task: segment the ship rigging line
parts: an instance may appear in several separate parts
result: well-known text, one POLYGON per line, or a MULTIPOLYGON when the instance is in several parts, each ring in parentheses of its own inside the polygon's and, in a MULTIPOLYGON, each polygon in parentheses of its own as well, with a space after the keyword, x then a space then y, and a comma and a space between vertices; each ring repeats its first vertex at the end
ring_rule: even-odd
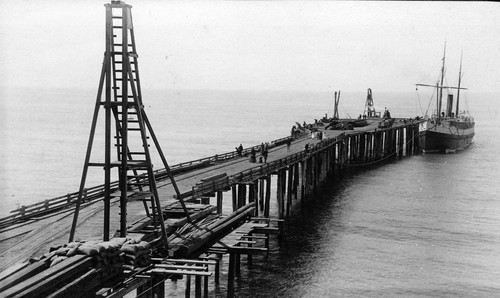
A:
MULTIPOLYGON (((431 96, 431 100, 430 98, 429 103, 426 110, 425 115, 428 115, 428 112, 434 96, 434 90, 431 96)), ((436 89, 436 93, 437 95, 437 91, 436 89)), ((418 92, 416 93, 419 94, 418 92)), ((418 87, 417 90, 418 91, 418 87)))
POLYGON ((418 89, 416 89, 416 91, 418 102, 420 108, 420 112, 423 114, 424 112, 422 108, 420 97, 418 91, 418 89))

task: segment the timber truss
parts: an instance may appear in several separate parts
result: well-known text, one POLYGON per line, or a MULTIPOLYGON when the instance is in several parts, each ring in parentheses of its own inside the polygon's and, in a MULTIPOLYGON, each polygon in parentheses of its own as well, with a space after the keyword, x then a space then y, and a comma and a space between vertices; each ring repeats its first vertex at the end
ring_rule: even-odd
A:
POLYGON ((89 167, 99 167, 104 169, 104 208, 103 241, 109 240, 110 230, 110 211, 112 198, 119 197, 120 205, 120 225, 119 232, 121 237, 125 237, 127 233, 127 202, 142 200, 148 217, 152 217, 155 226, 160 226, 165 245, 167 245, 167 236, 161 204, 152 164, 148 140, 152 140, 160 157, 186 215, 187 219, 191 220, 161 148, 145 111, 142 99, 139 74, 138 62, 131 11, 131 6, 119 1, 113 1, 109 4, 105 4, 106 12, 106 46, 95 107, 80 186, 69 241, 73 241, 89 167), (104 162, 90 162, 99 111, 104 108, 105 118, 105 143, 104 162), (119 189, 112 189, 111 184, 112 168, 116 168, 118 173, 119 189), (116 160, 112 160, 112 150, 116 155, 116 160))

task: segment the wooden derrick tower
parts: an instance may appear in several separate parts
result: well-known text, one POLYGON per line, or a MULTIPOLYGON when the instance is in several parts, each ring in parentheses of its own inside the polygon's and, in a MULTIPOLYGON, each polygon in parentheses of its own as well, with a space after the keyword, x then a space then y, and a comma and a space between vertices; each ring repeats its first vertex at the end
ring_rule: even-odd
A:
POLYGON ((365 104, 365 107, 363 115, 364 115, 368 118, 380 117, 380 112, 376 112, 373 100, 372 91, 369 87, 367 90, 367 96, 365 104))
POLYGON ((338 94, 336 90, 334 94, 334 112, 333 119, 338 120, 339 118, 338 110, 338 106, 340 98, 340 91, 339 89, 338 94))
POLYGON ((120 226, 119 231, 121 238, 127 235, 127 203, 131 201, 142 200, 148 216, 152 217, 155 225, 160 227, 165 246, 167 243, 167 235, 150 154, 148 141, 152 140, 160 157, 187 217, 190 221, 189 215, 180 194, 144 109, 141 92, 138 62, 131 11, 131 6, 121 1, 111 1, 110 5, 105 3, 106 15, 106 46, 95 107, 80 186, 69 241, 73 241, 88 170, 91 167, 104 168, 104 208, 103 241, 109 240, 110 228, 110 212, 111 200, 119 196, 120 208, 120 226), (91 153, 99 112, 103 107, 105 115, 105 143, 104 162, 91 162, 91 153), (112 189, 111 176, 113 167, 118 171, 119 190, 112 189), (112 150, 116 155, 116 159, 112 159, 112 150))

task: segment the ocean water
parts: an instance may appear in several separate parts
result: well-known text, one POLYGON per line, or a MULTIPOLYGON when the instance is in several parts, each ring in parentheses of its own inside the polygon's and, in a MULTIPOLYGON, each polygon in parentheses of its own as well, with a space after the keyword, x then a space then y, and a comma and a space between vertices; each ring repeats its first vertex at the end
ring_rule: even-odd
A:
MULTIPOLYGON (((476 121, 476 135, 471 148, 455 154, 414 156, 399 161, 355 172, 339 180, 328 181, 303 210, 297 204, 290 219, 286 222, 283 239, 274 239, 268 259, 256 257, 252 268, 247 268, 243 259, 241 276, 236 283, 236 294, 240 297, 494 297, 500 292, 500 201, 497 195, 500 191, 499 118, 500 106, 490 94, 470 93, 467 99, 476 121)), ((76 191, 80 178, 95 97, 95 90, 36 90, 11 88, 3 91, 0 139, 0 217, 18 205, 28 204, 76 191)), ((242 142, 245 147, 285 136, 295 122, 310 122, 332 111, 333 94, 329 92, 280 92, 258 91, 155 90, 143 92, 148 115, 170 164, 231 151, 242 142)), ((421 114, 421 105, 424 110, 428 102, 412 93, 378 93, 374 90, 374 99, 377 106, 388 107, 394 117, 413 117, 421 114)), ((362 112, 366 93, 346 93, 341 95, 340 114, 355 117, 362 112)), ((102 158, 103 137, 99 133, 92 158, 102 158)), ((101 172, 90 173, 88 187, 102 183, 101 172)), ((227 288, 224 278, 219 287, 211 288, 212 294, 223 297, 227 288)), ((170 296, 183 296, 182 284, 170 288, 170 296)))

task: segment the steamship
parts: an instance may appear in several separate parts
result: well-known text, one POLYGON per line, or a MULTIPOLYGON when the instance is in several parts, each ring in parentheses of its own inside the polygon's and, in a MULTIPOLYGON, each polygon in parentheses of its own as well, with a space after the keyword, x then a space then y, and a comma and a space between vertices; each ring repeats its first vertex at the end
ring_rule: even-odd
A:
POLYGON ((436 106, 436 113, 424 116, 424 120, 419 126, 419 143, 423 153, 448 153, 463 149, 469 146, 472 142, 474 135, 474 119, 468 111, 460 111, 460 90, 468 90, 460 86, 462 77, 462 58, 461 60, 457 87, 448 86, 444 86, 445 61, 446 45, 445 46, 445 52, 442 60, 443 62, 441 70, 441 80, 436 83, 436 85, 416 84, 417 86, 434 87, 437 95, 436 106), (454 95, 450 92, 447 97, 445 110, 442 112, 442 106, 443 88, 449 92, 456 89, 456 96, 455 111, 453 111, 454 99, 454 95))

